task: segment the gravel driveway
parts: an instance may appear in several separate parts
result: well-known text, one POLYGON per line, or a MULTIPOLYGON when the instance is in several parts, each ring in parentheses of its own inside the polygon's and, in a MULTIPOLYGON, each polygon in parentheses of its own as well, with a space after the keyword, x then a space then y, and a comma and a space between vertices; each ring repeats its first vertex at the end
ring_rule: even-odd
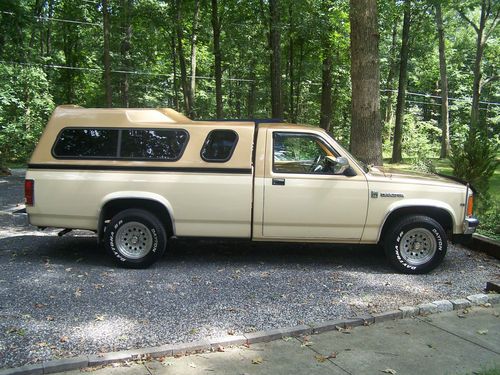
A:
MULTIPOLYGON (((382 253, 378 249, 341 246, 262 243, 243 241, 171 241, 168 254, 159 262, 146 270, 132 270, 116 268, 109 257, 99 249, 92 233, 77 231, 59 239, 54 230, 41 232, 18 222, 10 215, 0 214, 0 368, 65 357, 180 342, 314 322, 356 315, 365 312, 376 312, 438 299, 462 297, 480 292, 487 281, 500 277, 499 262, 485 255, 451 245, 444 263, 431 274, 416 276, 397 274, 388 266, 382 253)), ((22 200, 22 172, 14 176, 0 178, 0 211, 13 207, 22 200)))

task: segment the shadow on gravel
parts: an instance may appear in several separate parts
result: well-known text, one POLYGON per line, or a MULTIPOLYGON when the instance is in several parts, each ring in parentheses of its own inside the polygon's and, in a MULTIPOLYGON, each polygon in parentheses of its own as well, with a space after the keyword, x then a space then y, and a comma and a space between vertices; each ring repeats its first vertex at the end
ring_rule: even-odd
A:
MULTIPOLYGON (((355 268, 368 269, 372 272, 389 273, 393 272, 387 264, 382 250, 376 246, 363 246, 320 244, 264 242, 254 242, 247 240, 216 240, 174 239, 169 242, 165 256, 152 267, 159 269, 178 263, 195 265, 215 263, 225 263, 229 262, 235 265, 250 265, 263 263, 276 266, 291 264, 300 264, 305 266, 319 263, 323 265, 340 266, 351 266, 355 268)), ((12 253, 11 262, 46 262, 48 258, 52 264, 56 264, 70 266, 76 263, 83 265, 110 267, 118 267, 102 247, 98 246, 96 237, 92 236, 67 237, 22 235, 0 239, 0 255, 7 253, 12 253)))

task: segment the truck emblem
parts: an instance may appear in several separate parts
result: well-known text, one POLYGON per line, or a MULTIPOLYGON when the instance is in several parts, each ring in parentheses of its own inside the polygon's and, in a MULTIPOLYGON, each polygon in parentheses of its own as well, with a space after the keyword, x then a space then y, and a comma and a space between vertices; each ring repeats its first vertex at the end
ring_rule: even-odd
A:
POLYGON ((381 193, 380 194, 381 197, 392 198, 404 198, 404 194, 402 193, 394 193, 390 192, 384 193, 385 192, 381 193))
POLYGON ((371 198, 378 198, 378 192, 376 191, 371 191, 371 198))

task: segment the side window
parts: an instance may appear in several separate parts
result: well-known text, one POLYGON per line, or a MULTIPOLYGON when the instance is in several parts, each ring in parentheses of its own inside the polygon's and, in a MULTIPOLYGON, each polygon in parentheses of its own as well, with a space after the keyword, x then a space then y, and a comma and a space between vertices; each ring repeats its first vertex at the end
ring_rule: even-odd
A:
POLYGON ((81 158, 85 159, 94 158, 112 158, 117 156, 118 130, 112 129, 86 128, 88 129, 68 128, 63 130, 59 136, 53 149, 53 155, 57 158, 81 158))
POLYGON ((184 130, 177 130, 173 129, 165 130, 133 129, 123 129, 121 140, 120 158, 161 160, 174 161, 180 159, 187 143, 188 139, 188 133, 184 130))
POLYGON ((274 133, 273 138, 273 171, 281 173, 312 173, 319 174, 332 173, 327 156, 334 156, 333 152, 323 142, 320 138, 310 134, 300 133, 274 133))
POLYGON ((231 157, 238 141, 238 136, 236 132, 231 130, 213 130, 208 134, 201 151, 201 158, 208 162, 227 162, 231 157))

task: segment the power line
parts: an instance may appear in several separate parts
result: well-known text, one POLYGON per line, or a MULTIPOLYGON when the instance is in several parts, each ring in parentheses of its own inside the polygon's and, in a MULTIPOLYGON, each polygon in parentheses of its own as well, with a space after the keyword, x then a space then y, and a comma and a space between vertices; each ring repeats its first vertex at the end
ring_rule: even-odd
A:
MULTIPOLYGON (((423 93, 407 92, 406 91, 406 95, 412 95, 416 96, 432 98, 436 98, 441 99, 441 96, 423 93)), ((448 100, 455 101, 460 101, 469 103, 473 102, 471 98, 453 98, 449 97, 448 100)), ((500 105, 500 103, 496 102, 492 102, 480 101, 479 103, 483 104, 500 105)), ((382 92, 398 92, 398 90, 386 89, 381 89, 382 92)))
MULTIPOLYGON (((93 26, 102 27, 102 23, 95 23, 83 21, 78 21, 74 20, 57 18, 40 16, 32 16, 35 20, 40 21, 52 21, 64 23, 79 24, 90 26, 93 26)), ((0 13, 8 15, 14 16, 16 15, 14 12, 0 11, 0 13)))
MULTIPOLYGON (((38 66, 48 68, 83 71, 89 71, 103 73, 105 69, 99 68, 77 67, 66 66, 64 65, 44 64, 22 62, 0 61, 1 63, 13 65, 38 66)), ((111 70, 112 73, 114 73, 140 75, 158 76, 171 77, 174 75, 173 74, 163 73, 158 73, 138 71, 116 70, 111 70)), ((223 76, 222 80, 231 81, 254 82, 254 80, 238 78, 224 78, 223 76)), ((196 79, 209 80, 215 80, 215 77, 203 76, 195 76, 196 79)))

